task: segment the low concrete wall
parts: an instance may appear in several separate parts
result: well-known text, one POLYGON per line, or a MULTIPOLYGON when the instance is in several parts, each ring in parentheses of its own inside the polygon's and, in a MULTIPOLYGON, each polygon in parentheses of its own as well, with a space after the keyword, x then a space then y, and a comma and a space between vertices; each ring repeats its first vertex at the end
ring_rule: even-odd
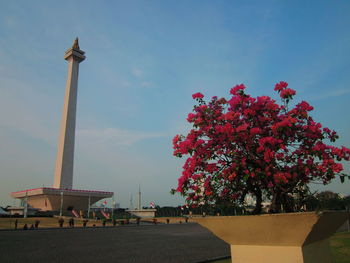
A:
POLYGON ((349 220, 345 222, 336 232, 341 232, 350 231, 350 220, 349 220))

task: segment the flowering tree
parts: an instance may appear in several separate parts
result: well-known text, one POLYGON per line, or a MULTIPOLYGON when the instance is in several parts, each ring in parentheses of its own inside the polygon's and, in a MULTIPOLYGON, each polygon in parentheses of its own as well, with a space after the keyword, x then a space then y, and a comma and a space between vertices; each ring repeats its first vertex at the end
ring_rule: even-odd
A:
POLYGON ((174 155, 178 157, 188 156, 183 168, 182 176, 178 180, 178 186, 176 191, 187 197, 187 203, 193 206, 204 204, 225 203, 223 204, 242 202, 247 194, 255 196, 256 202, 255 213, 261 213, 261 205, 263 196, 269 197, 272 201, 270 212, 280 212, 282 206, 286 212, 295 211, 294 200, 293 196, 304 191, 308 183, 319 182, 326 184, 338 175, 343 180, 348 175, 341 173, 343 169, 341 161, 350 159, 350 149, 343 147, 336 147, 325 144, 326 139, 333 143, 338 137, 335 131, 325 128, 319 123, 315 122, 309 113, 314 108, 304 101, 289 109, 289 102, 297 92, 287 87, 287 83, 283 81, 275 85, 275 89, 279 94, 282 100, 282 105, 278 104, 268 96, 252 97, 244 92, 245 88, 243 84, 235 86, 230 90, 231 98, 227 99, 214 97, 207 103, 201 93, 192 94, 193 99, 197 100, 192 113, 188 114, 187 121, 194 126, 186 136, 176 135, 173 140, 174 155))

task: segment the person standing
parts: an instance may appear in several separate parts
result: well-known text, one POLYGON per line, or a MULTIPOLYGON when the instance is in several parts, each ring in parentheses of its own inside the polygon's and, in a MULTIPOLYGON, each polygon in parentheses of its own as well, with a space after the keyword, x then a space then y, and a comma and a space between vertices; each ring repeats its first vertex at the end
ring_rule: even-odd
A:
POLYGON ((62 228, 64 223, 64 219, 62 218, 61 217, 58 221, 59 223, 59 227, 62 228))

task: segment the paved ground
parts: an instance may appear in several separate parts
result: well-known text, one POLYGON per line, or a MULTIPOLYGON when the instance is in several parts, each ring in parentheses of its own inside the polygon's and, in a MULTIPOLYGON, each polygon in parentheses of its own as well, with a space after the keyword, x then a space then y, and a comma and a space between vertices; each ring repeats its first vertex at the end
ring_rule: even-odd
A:
POLYGON ((55 229, 4 231, 0 231, 0 262, 34 262, 38 263, 43 262, 94 262, 143 263, 147 262, 158 263, 191 263, 204 261, 210 259, 226 256, 230 254, 228 245, 214 236, 207 230, 196 224, 188 224, 158 225, 140 226, 132 225, 113 228, 95 228, 55 229))

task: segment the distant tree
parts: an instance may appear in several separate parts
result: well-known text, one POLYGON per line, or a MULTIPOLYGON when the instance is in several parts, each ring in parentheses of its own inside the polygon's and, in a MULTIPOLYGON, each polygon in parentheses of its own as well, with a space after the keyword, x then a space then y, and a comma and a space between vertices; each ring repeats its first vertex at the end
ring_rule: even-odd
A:
POLYGON ((261 213, 263 195, 268 196, 272 202, 270 212, 280 212, 282 208, 287 212, 295 211, 294 195, 304 196, 305 189, 310 182, 318 182, 327 184, 338 175, 343 182, 346 175, 342 173, 343 168, 340 161, 350 159, 350 149, 343 147, 335 147, 324 143, 328 141, 334 142, 339 137, 336 133, 316 122, 308 113, 314 109, 307 102, 303 101, 291 108, 289 104, 296 92, 288 87, 286 82, 276 83, 275 89, 279 94, 282 100, 281 106, 268 96, 253 97, 245 93, 245 88, 243 84, 236 86, 230 90, 231 98, 227 99, 214 97, 208 102, 203 99, 204 95, 197 93, 192 95, 198 104, 194 106, 193 112, 188 114, 187 120, 193 127, 187 135, 176 135, 173 140, 174 155, 178 157, 188 156, 184 165, 182 175, 179 179, 176 191, 185 196, 188 204, 194 207, 199 205, 212 204, 232 204, 243 203, 246 194, 254 195, 257 203, 253 213, 261 213))
POLYGON ((315 195, 310 194, 305 197, 305 202, 306 210, 309 211, 314 211, 318 209, 319 205, 319 201, 315 196, 315 195))
POLYGON ((175 207, 167 206, 162 207, 158 206, 156 206, 156 216, 159 217, 163 217, 168 216, 166 217, 175 216, 180 216, 181 214, 181 207, 179 206, 175 207))
POLYGON ((324 191, 319 193, 318 194, 317 192, 316 197, 321 200, 324 199, 326 200, 331 199, 338 199, 340 198, 338 193, 335 193, 331 191, 324 191))
POLYGON ((316 197, 318 200, 318 205, 317 209, 320 210, 344 210, 345 208, 345 206, 342 198, 338 194, 331 191, 324 191, 317 194, 316 193, 316 197))
POLYGON ((346 195, 343 199, 343 202, 346 210, 349 211, 350 211, 350 195, 347 196, 346 195))

